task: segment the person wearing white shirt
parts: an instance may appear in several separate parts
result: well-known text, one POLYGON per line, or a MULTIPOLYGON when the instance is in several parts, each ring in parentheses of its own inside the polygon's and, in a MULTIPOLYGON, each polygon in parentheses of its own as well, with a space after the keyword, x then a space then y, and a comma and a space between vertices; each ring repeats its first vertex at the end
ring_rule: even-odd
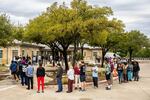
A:
POLYGON ((67 70, 68 83, 68 89, 67 93, 71 93, 73 91, 73 87, 74 75, 74 70, 70 64, 69 68, 70 67, 68 71, 67 70))

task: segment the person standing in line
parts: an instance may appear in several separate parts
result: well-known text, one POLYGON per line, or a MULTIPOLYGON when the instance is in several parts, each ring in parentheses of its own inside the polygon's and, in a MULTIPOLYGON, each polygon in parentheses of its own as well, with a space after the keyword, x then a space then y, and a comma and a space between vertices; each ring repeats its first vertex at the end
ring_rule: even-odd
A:
POLYGON ((10 67, 11 73, 16 81, 18 82, 17 69, 17 63, 14 61, 12 61, 10 67))
POLYGON ((31 89, 33 89, 33 80, 34 68, 31 64, 31 62, 29 62, 28 65, 27 69, 26 74, 28 81, 28 88, 26 89, 30 90, 30 86, 31 84, 31 89))
POLYGON ((113 84, 113 77, 114 65, 113 59, 111 58, 109 62, 110 62, 111 72, 111 87, 113 84))
POLYGON ((92 69, 92 74, 93 80, 94 88, 98 88, 98 68, 96 64, 95 64, 93 68, 92 69))
POLYGON ((78 88, 79 85, 79 90, 80 88, 81 90, 80 77, 80 70, 78 64, 76 63, 74 67, 75 80, 75 90, 77 90, 78 88))
POLYGON ((111 90, 111 67, 108 59, 106 59, 104 64, 105 68, 105 72, 106 70, 105 74, 107 82, 106 90, 111 90))
POLYGON ((44 81, 45 73, 45 69, 46 68, 42 67, 42 63, 40 63, 38 68, 37 69, 36 75, 37 77, 38 89, 37 93, 40 93, 40 82, 42 86, 42 93, 44 93, 44 81))
POLYGON ((55 92, 62 92, 63 90, 62 81, 63 69, 61 65, 60 64, 59 62, 57 65, 58 69, 57 70, 56 76, 58 88, 59 89, 55 92))
POLYGON ((81 90, 79 91, 87 91, 85 90, 86 84, 86 67, 84 63, 84 61, 81 62, 80 71, 80 76, 81 86, 81 90))
POLYGON ((26 86, 28 82, 27 82, 26 69, 27 66, 26 59, 24 56, 21 61, 22 67, 21 79, 21 83, 23 87, 25 83, 26 86))
POLYGON ((118 63, 117 69, 118 73, 118 77, 119 83, 120 85, 122 83, 123 71, 123 67, 121 63, 118 63))
POLYGON ((139 73, 140 69, 139 64, 138 62, 134 61, 133 69, 134 75, 134 81, 139 81, 139 73))
POLYGON ((127 68, 127 71, 128 81, 132 81, 133 73, 133 66, 131 61, 130 60, 127 68))
POLYGON ((128 82, 127 73, 127 69, 128 65, 126 61, 123 65, 123 74, 124 82, 127 83, 128 82))
POLYGON ((72 66, 73 65, 69 65, 69 70, 67 71, 68 83, 68 89, 67 93, 71 93, 73 91, 73 87, 74 77, 74 70, 72 66))

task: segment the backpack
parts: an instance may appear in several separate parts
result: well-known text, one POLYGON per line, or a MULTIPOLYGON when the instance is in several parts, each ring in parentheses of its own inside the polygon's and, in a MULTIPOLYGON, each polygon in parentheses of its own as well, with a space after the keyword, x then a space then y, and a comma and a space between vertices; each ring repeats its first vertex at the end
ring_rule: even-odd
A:
POLYGON ((23 65, 22 67, 22 71, 25 72, 27 71, 26 65, 23 65))
POLYGON ((27 70, 27 76, 32 77, 33 75, 33 68, 32 67, 28 67, 27 70))

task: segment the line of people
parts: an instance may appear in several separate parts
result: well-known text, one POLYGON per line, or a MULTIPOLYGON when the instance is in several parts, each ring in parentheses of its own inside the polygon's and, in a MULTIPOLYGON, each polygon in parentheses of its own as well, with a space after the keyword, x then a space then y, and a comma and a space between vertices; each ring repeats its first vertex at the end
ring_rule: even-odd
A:
MULTIPOLYGON (((33 63, 32 65, 30 59, 23 57, 21 59, 21 57, 17 59, 13 61, 12 61, 10 66, 11 74, 12 74, 14 79, 15 79, 18 83, 20 79, 21 81, 22 86, 27 86, 27 90, 33 89, 34 79, 33 80, 34 76, 34 68, 33 63)), ((40 90, 40 84, 41 82, 42 90, 43 94, 44 92, 44 84, 45 70, 43 66, 42 68, 42 63, 39 63, 39 66, 36 71, 37 81, 38 87, 38 91, 37 91, 39 94, 40 90)))
MULTIPOLYGON (((111 88, 113 84, 113 80, 114 72, 118 75, 119 84, 120 84, 123 82, 127 83, 126 82, 134 80, 137 81, 139 80, 139 74, 140 68, 138 62, 135 62, 137 61, 126 63, 128 62, 118 62, 112 59, 105 59, 104 65, 105 71, 105 76, 107 81, 106 90, 111 90, 111 88)), ((34 68, 30 61, 28 61, 24 56, 23 58, 17 61, 12 61, 12 63, 10 67, 12 74, 13 75, 15 80, 18 81, 20 78, 22 86, 27 85, 27 88, 28 90, 33 89, 33 82, 34 72, 34 68), (20 67, 17 67, 18 66, 20 67)), ((69 65, 69 70, 67 71, 68 85, 67 83, 68 87, 67 93, 70 93, 74 91, 72 90, 78 90, 83 92, 86 91, 86 81, 87 73, 86 75, 87 70, 87 66, 84 62, 84 61, 79 62, 81 63, 76 63, 74 67, 70 64, 69 65), (74 83, 74 87, 73 89, 73 85, 74 83)), ((44 93, 44 85, 45 69, 42 65, 42 63, 39 63, 39 66, 36 71, 37 81, 37 87, 38 85, 37 93, 40 93, 40 85, 42 88, 42 93, 44 93)), ((63 91, 63 87, 62 78, 64 71, 60 63, 58 63, 57 66, 56 79, 58 87, 57 91, 56 92, 58 93, 63 91)), ((92 74, 93 84, 94 88, 98 88, 99 74, 99 69, 97 65, 96 64, 91 68, 92 74)))

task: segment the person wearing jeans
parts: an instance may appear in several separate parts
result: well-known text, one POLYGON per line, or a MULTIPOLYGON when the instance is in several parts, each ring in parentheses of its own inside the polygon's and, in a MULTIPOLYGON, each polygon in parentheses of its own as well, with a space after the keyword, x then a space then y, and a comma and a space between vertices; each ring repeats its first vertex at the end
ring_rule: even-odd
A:
POLYGON ((33 78, 34 68, 31 64, 31 62, 27 63, 29 64, 27 68, 26 74, 28 81, 28 88, 26 89, 30 90, 30 86, 31 84, 31 89, 33 89, 33 78))
POLYGON ((42 93, 44 93, 44 80, 45 74, 45 70, 42 66, 42 63, 40 63, 38 69, 37 67, 37 72, 36 73, 37 77, 38 89, 37 93, 40 93, 40 82, 42 85, 42 93))
POLYGON ((58 88, 59 89, 55 92, 62 92, 63 90, 62 81, 63 69, 59 63, 58 62, 57 67, 58 67, 56 76, 58 88))
POLYGON ((92 67, 92 74, 93 80, 94 88, 98 88, 98 69, 97 65, 94 65, 93 69, 92 67))
POLYGON ((122 82, 123 72, 123 67, 121 63, 119 63, 117 67, 118 75, 119 84, 123 83, 122 82))
POLYGON ((129 62, 127 69, 127 71, 128 81, 132 81, 133 73, 133 67, 132 62, 129 62))

